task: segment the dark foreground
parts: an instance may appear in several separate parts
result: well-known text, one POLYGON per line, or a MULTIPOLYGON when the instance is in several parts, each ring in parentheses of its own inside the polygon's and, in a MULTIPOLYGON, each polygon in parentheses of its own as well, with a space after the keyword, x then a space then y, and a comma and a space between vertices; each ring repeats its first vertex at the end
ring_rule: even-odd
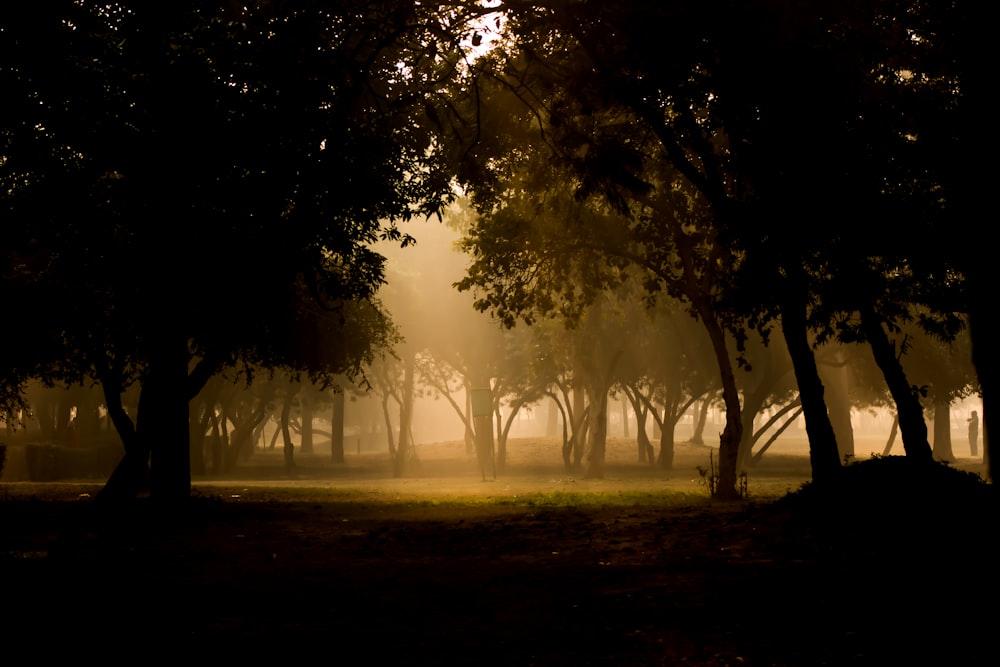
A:
POLYGON ((996 588, 989 578, 996 525, 986 496, 959 479, 960 492, 943 495, 920 483, 886 484, 857 476, 854 500, 843 503, 803 491, 781 500, 727 505, 666 493, 597 501, 573 494, 527 496, 506 502, 393 500, 362 494, 215 487, 179 516, 163 516, 142 502, 125 510, 106 511, 78 495, 92 489, 55 484, 49 500, 37 491, 0 498, 0 598, 4 654, 144 662, 180 657, 255 661, 301 659, 374 665, 995 665, 996 588))

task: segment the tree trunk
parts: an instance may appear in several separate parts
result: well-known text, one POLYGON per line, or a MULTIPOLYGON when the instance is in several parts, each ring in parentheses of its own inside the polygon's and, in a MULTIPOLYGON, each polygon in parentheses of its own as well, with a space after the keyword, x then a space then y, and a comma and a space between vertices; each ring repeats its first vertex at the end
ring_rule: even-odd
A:
POLYGON ((851 412, 850 397, 848 382, 848 369, 846 363, 840 363, 836 365, 826 365, 821 371, 821 377, 824 385, 827 389, 826 400, 829 416, 835 435, 841 462, 856 456, 851 412))
POLYGON ((399 409, 399 436, 393 466, 394 477, 402 477, 405 472, 412 445, 411 438, 411 432, 413 411, 415 362, 412 354, 408 354, 404 362, 404 377, 401 401, 399 409))
POLYGON ((545 431, 546 437, 556 437, 559 432, 559 413, 561 408, 555 398, 552 398, 547 407, 547 412, 546 429, 545 431))
MULTIPOLYGON (((763 386, 770 383, 761 382, 757 384, 755 388, 751 390, 744 389, 741 420, 742 424, 742 434, 737 465, 737 470, 741 472, 745 471, 751 460, 754 441, 755 423, 757 416, 762 410, 767 398, 770 394, 769 387, 763 386)), ((755 372, 760 371, 755 365, 755 372)), ((764 371, 765 376, 768 371, 764 371)))
POLYGON ((673 466, 675 451, 675 440, 676 420, 671 417, 665 408, 663 422, 660 432, 660 438, 659 442, 660 446, 657 462, 661 470, 667 471, 672 470, 673 466))
POLYGON ((956 461, 953 451, 951 436, 950 403, 947 396, 941 397, 935 396, 933 425, 934 429, 932 454, 935 460, 949 462, 956 461))
POLYGON ((124 445, 124 455, 97 496, 100 501, 120 502, 133 499, 141 492, 148 489, 149 457, 149 443, 138 437, 134 424, 124 407, 122 400, 123 388, 120 375, 109 369, 99 369, 99 373, 108 415, 124 445))
POLYGON ((870 308, 861 314, 862 327, 877 364, 882 372, 896 406, 905 455, 915 461, 928 462, 933 461, 931 448, 928 441, 926 424, 923 415, 923 409, 915 392, 910 386, 900 362, 896 355, 895 347, 890 341, 883 327, 882 320, 870 308))
POLYGON ((562 444, 561 451, 564 467, 568 472, 571 468, 571 464, 570 453, 571 449, 569 443, 569 429, 567 413, 561 402, 554 393, 548 392, 547 394, 550 398, 552 402, 550 406, 550 412, 552 409, 551 405, 554 405, 558 410, 561 416, 562 424, 562 444))
POLYGON ((813 351, 808 338, 805 305, 801 300, 788 298, 782 308, 782 331, 792 362, 800 397, 809 445, 813 481, 822 482, 827 481, 841 469, 841 462, 835 434, 824 399, 824 387, 819 375, 813 351))
POLYGON ((294 448, 291 437, 289 425, 291 408, 294 396, 290 387, 289 391, 284 400, 280 417, 280 428, 283 444, 283 450, 286 473, 291 474, 295 468, 294 457, 294 448))
POLYGON ((498 470, 502 472, 505 468, 506 460, 507 444, 509 437, 509 433, 515 419, 524 404, 524 400, 517 400, 509 406, 510 412, 502 428, 499 432, 497 440, 498 441, 496 463, 498 470))
MULTIPOLYGON (((758 463, 769 448, 780 436, 802 413, 801 401, 797 399, 780 411, 775 417, 778 421, 790 411, 794 411, 775 431, 767 441, 753 455, 750 462, 751 465, 758 463)), ((770 424, 765 428, 770 428, 774 424, 770 424)), ((767 431, 764 429, 762 433, 767 431)))
POLYGON ((308 385, 302 387, 299 392, 300 402, 301 427, 300 432, 300 449, 303 454, 314 454, 313 423, 313 399, 309 392, 315 391, 313 387, 308 385))
POLYGON ((210 446, 212 466, 212 472, 216 475, 221 474, 224 470, 224 451, 223 442, 219 426, 219 419, 213 408, 209 414, 212 425, 212 433, 210 442, 210 446))
POLYGON ((204 475, 207 471, 205 456, 206 435, 210 421, 209 406, 201 404, 197 409, 193 409, 189 417, 189 438, 191 469, 193 475, 204 475))
POLYGON ((647 411, 637 412, 636 413, 636 419, 638 458, 638 463, 653 465, 657 459, 648 435, 646 429, 647 415, 647 411))
POLYGON ((476 436, 473 415, 472 415, 471 392, 470 387, 466 384, 466 390, 465 409, 462 415, 463 425, 463 434, 466 454, 471 456, 476 450, 476 436))
POLYGON ((703 436, 709 409, 712 402, 713 395, 707 394, 701 403, 698 413, 698 418, 690 442, 699 445, 704 445, 704 441, 703 436))
POLYGON ((639 397, 640 388, 636 387, 625 387, 624 392, 630 402, 636 417, 636 437, 638 462, 641 464, 655 464, 655 454, 651 444, 646 430, 646 426, 648 418, 648 408, 639 397))
POLYGON ((332 400, 331 429, 331 458, 333 462, 341 464, 345 462, 344 437, 345 392, 341 390, 334 390, 332 400))
POLYGON ((389 408, 389 394, 385 394, 381 400, 381 407, 386 428, 388 449, 390 458, 395 466, 396 454, 397 450, 395 442, 394 429, 389 408))
POLYGON ((720 436, 719 461, 719 476, 716 497, 723 500, 735 500, 739 498, 737 466, 740 442, 742 438, 742 429, 740 397, 728 348, 726 342, 725 333, 712 308, 708 305, 697 303, 700 318, 708 333, 719 369, 722 386, 723 401, 726 411, 724 430, 720 436))
POLYGON ((476 435, 474 425, 474 419, 472 413, 471 388, 467 383, 466 387, 465 412, 463 416, 464 426, 464 438, 466 455, 470 455, 476 452, 476 435))
POLYGON ((893 420, 888 438, 881 456, 888 456, 890 453, 898 433, 898 427, 899 423, 898 414, 893 416, 893 420))
POLYGON ((605 472, 607 421, 608 398, 606 389, 597 388, 590 392, 589 429, 589 439, 590 443, 587 468, 583 477, 593 479, 603 479, 605 472))
POLYGON ((572 460, 571 469, 578 472, 582 467, 582 461, 584 454, 589 421, 588 414, 589 407, 586 400, 586 393, 582 387, 574 387, 572 399, 573 403, 573 421, 571 431, 570 443, 572 451, 572 460))
POLYGON ((222 468, 221 449, 218 437, 219 432, 215 412, 221 390, 219 381, 206 385, 196 398, 200 399, 191 410, 190 419, 190 450, 192 474, 199 475, 207 474, 208 470, 206 463, 206 449, 212 472, 218 474, 222 468), (210 426, 213 427, 212 436, 208 435, 210 426))
POLYGON ((150 497, 158 503, 170 505, 189 500, 191 488, 189 430, 188 351, 186 338, 167 331, 156 341, 149 357, 147 377, 143 383, 136 423, 137 436, 148 443, 150 454, 150 497))
POLYGON ((623 397, 620 401, 622 428, 622 437, 627 440, 630 436, 628 404, 627 399, 623 397))

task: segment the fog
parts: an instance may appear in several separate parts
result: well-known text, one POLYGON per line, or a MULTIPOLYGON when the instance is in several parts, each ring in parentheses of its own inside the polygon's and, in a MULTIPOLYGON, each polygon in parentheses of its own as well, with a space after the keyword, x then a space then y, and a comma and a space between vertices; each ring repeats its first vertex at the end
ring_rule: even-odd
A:
MULTIPOLYGON (((676 349, 688 347, 704 334, 688 314, 676 311, 671 329, 684 328, 686 339, 664 337, 662 328, 632 314, 605 315, 605 320, 589 329, 590 338, 581 338, 558 321, 505 331, 494 318, 473 308, 474 296, 453 286, 464 276, 470 259, 455 247, 461 232, 434 219, 408 222, 400 230, 416 239, 411 245, 383 242, 376 249, 386 257, 386 282, 377 297, 398 327, 401 339, 392 354, 385 354, 354 383, 345 383, 344 453, 389 453, 386 417, 392 422, 393 442, 398 442, 405 359, 415 360, 410 435, 414 446, 465 440, 464 416, 468 411, 466 385, 503 382, 496 374, 520 376, 542 356, 572 366, 574 358, 627 353, 617 368, 622 381, 630 381, 630 373, 668 378, 680 373, 716 374, 711 358, 701 359, 702 367, 693 366, 690 356, 676 357, 676 349), (474 368, 480 369, 477 380, 468 379, 474 368)), ((101 440, 116 439, 96 388, 46 389, 36 384, 28 393, 34 412, 7 422, 8 440, 79 445, 88 420, 100 420, 101 440)), ((864 345, 838 351, 852 366, 843 387, 852 404, 849 416, 854 459, 874 454, 903 453, 900 436, 892 437, 894 413, 864 345)), ((551 438, 553 462, 558 462, 564 415, 552 398, 535 394, 519 406, 505 436, 510 439, 551 438)), ((949 450, 958 458, 982 456, 968 444, 967 429, 972 411, 983 414, 982 400, 976 395, 961 395, 950 403, 942 429, 935 428, 938 419, 932 391, 925 400, 925 418, 933 438, 950 437, 949 450)), ((296 451, 329 452, 331 421, 329 392, 314 399, 311 442, 303 441, 301 422, 307 415, 298 402, 291 411, 291 441, 296 451)), ((608 438, 635 440, 639 421, 634 404, 629 403, 619 384, 610 385, 606 424, 608 438)), ((778 433, 764 434, 755 447, 773 437, 768 447, 771 454, 808 454, 804 420, 798 414, 778 433)), ((915 385, 928 384, 936 352, 928 352, 915 344, 905 359, 915 385)), ((752 423, 757 429, 796 396, 795 384, 787 376, 752 423)), ((278 404, 254 437, 253 450, 282 449, 278 404)), ((718 447, 717 436, 726 421, 723 407, 716 399, 706 408, 703 429, 705 446, 718 447)), ((677 418, 673 440, 682 444, 697 437, 700 399, 677 418)), ((506 428, 518 395, 514 389, 501 396, 499 429, 506 428)), ((763 362, 753 372, 740 372, 740 382, 749 389, 767 370, 763 362)), ((644 431, 655 447, 660 440, 657 425, 647 418, 644 431)), ((947 356, 944 365, 969 366, 968 358, 947 356)), ((781 355, 781 347, 773 342, 765 353, 781 355)), ((242 426, 235 420, 227 428, 233 434, 242 426)))

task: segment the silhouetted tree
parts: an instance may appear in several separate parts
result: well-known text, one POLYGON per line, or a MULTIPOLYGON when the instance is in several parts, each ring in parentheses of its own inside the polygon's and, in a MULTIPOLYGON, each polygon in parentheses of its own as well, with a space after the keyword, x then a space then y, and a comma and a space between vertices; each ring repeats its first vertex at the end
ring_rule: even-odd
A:
POLYGON ((2 293, 8 304, 48 303, 19 333, 19 361, 4 372, 4 386, 18 389, 23 378, 98 379, 127 454, 103 495, 130 497, 140 490, 150 461, 150 492, 164 502, 185 499, 190 491, 188 403, 212 374, 244 357, 266 360, 291 337, 304 295, 328 308, 369 297, 382 281, 382 259, 369 245, 379 238, 406 240, 391 221, 435 213, 452 196, 442 143, 435 140, 443 115, 433 111, 449 81, 460 75, 462 31, 448 29, 460 12, 411 2, 172 2, 174 3, 65 1, 34 4, 0 11, 0 81, 5 96, 0 115, 0 215, 4 220, 2 293), (118 397, 133 383, 142 386, 137 414, 127 414, 118 397), (262 303, 275 304, 276 316, 253 322, 242 321, 262 303), (223 294, 223 304, 195 295, 223 294))

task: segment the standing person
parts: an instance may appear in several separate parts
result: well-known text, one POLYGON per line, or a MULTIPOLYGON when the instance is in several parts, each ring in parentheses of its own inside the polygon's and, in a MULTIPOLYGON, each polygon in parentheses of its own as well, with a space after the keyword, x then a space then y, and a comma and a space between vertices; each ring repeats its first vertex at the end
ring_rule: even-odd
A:
POLYGON ((977 448, 979 425, 978 411, 973 410, 970 416, 967 420, 968 424, 968 434, 971 456, 976 457, 977 455, 977 448))

